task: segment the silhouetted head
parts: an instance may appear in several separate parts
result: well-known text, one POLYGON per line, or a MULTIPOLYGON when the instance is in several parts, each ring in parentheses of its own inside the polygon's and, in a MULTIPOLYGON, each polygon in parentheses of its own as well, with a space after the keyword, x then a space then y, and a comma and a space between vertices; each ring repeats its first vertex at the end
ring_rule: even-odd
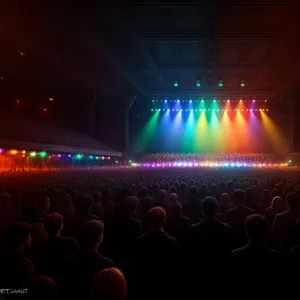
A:
POLYGON ((61 233, 63 229, 63 217, 61 214, 57 213, 51 213, 53 214, 49 214, 44 220, 44 227, 50 237, 59 236, 60 236, 61 233))
POLYGON ((123 274, 119 269, 115 268, 110 268, 108 269, 104 269, 95 275, 93 282, 90 288, 90 300, 125 300, 127 295, 127 286, 125 278, 123 274))
POLYGON ((156 206, 148 211, 148 217, 149 225, 152 230, 162 230, 165 222, 166 216, 166 212, 162 207, 156 206))
POLYGON ((268 233, 268 226, 266 221, 264 217, 258 214, 254 214, 249 216, 245 219, 245 225, 247 233, 248 236, 250 241, 256 243, 263 243, 266 241, 268 233))
POLYGON ((210 197, 207 197, 203 200, 202 205, 202 211, 205 218, 214 218, 215 215, 218 209, 218 204, 216 200, 214 198, 210 197))

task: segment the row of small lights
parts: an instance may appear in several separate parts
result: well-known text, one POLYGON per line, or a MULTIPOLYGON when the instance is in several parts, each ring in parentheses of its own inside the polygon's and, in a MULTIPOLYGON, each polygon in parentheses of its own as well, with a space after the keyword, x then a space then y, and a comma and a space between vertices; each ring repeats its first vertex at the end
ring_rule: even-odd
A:
POLYGON ((185 163, 179 162, 177 163, 160 163, 152 164, 154 163, 138 164, 134 164, 134 166, 151 167, 284 167, 288 166, 288 163, 275 164, 269 163, 269 164, 264 163, 260 164, 253 163, 247 164, 249 163, 227 163, 229 162, 217 163, 208 162, 200 163, 185 163))
POLYGON ((205 99, 197 100, 178 100, 180 99, 174 100, 170 100, 164 99, 166 100, 152 100, 153 104, 155 102, 166 102, 164 103, 171 102, 179 102, 177 103, 184 102, 190 102, 188 103, 197 102, 223 102, 231 102, 233 103, 242 102, 248 103, 253 102, 251 103, 259 102, 257 103, 263 102, 267 102, 267 100, 254 100, 256 99, 250 100, 241 100, 243 99, 237 100, 232 100, 226 99, 228 100, 215 100, 217 99, 209 100, 203 100, 205 99))
POLYGON ((256 111, 268 111, 268 109, 198 109, 200 110, 196 109, 151 109, 152 113, 154 111, 197 111, 203 112, 201 111, 218 111, 216 112, 222 111, 226 111, 224 112, 231 111, 251 111, 249 112, 256 111))
MULTIPOLYGON (((84 157, 86 157, 90 159, 103 160, 108 159, 106 160, 111 160, 111 157, 107 156, 109 157, 101 156, 102 157, 90 155, 86 156, 82 154, 74 154, 76 155, 68 154, 54 154, 48 155, 47 152, 43 151, 39 152, 35 151, 28 152, 25 150, 19 151, 21 150, 10 149, 12 150, 7 151, 7 153, 14 156, 17 155, 22 155, 24 158, 27 154, 28 155, 31 157, 36 157, 41 156, 39 157, 45 158, 47 155, 49 159, 50 158, 64 158, 62 157, 70 158, 81 159, 84 157)), ((4 153, 5 151, 6 150, 0 149, 0 154, 4 153)))

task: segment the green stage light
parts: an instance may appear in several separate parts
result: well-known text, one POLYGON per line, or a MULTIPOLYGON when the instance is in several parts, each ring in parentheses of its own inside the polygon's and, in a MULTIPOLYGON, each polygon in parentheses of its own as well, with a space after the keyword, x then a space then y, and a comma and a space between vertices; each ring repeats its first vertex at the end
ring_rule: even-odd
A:
POLYGON ((45 157, 47 154, 47 152, 43 151, 41 153, 40 151, 40 156, 43 157, 45 157))
POLYGON ((83 156, 84 155, 78 154, 76 156, 77 159, 81 159, 83 156))
POLYGON ((34 151, 32 152, 30 152, 30 156, 33 157, 37 156, 36 155, 36 152, 34 151))
POLYGON ((223 87, 223 82, 224 81, 220 80, 218 85, 219 87, 223 87))
POLYGON ((99 160, 99 158, 100 157, 96 156, 96 160, 99 160))
POLYGON ((196 83, 196 87, 201 87, 201 85, 200 80, 197 80, 196 83))
POLYGON ((178 81, 176 81, 178 80, 174 81, 173 85, 174 87, 178 87, 179 85, 178 81))

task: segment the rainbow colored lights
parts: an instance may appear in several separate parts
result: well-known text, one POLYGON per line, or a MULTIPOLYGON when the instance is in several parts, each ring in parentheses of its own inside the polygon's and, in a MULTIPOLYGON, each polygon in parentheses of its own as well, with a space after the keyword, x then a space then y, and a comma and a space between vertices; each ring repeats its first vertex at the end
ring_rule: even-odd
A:
MULTIPOLYGON (((14 149, 6 150, 2 148, 0 148, 0 154, 4 155, 15 156, 19 156, 17 155, 24 157, 28 156, 30 158, 37 158, 39 157, 43 159, 60 158, 78 159, 79 160, 85 157, 86 158, 90 160, 100 160, 100 157, 98 156, 79 154, 49 154, 45 151, 41 151, 41 152, 37 151, 33 151, 19 150, 14 149)), ((102 156, 101 159, 104 160, 111 160, 111 156, 102 156)))
POLYGON ((229 161, 221 162, 201 161, 197 162, 183 161, 180 161, 176 162, 171 162, 149 163, 133 164, 131 165, 136 167, 155 168, 209 168, 269 168, 288 167, 288 163, 255 163, 239 162, 233 161, 227 162, 229 161))
POLYGON ((289 144, 282 133, 280 128, 276 127, 268 115, 269 110, 266 99, 253 99, 249 100, 241 99, 230 100, 210 99, 211 100, 201 99, 197 100, 189 99, 165 99, 161 100, 152 100, 152 104, 150 118, 139 133, 134 145, 135 149, 142 153, 159 153, 163 152, 174 153, 238 153, 268 153, 289 154, 289 144))

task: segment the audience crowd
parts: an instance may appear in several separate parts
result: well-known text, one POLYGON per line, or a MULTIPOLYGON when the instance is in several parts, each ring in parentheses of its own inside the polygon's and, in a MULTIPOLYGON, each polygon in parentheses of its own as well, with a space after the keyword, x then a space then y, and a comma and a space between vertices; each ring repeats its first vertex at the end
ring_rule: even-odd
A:
POLYGON ((246 163, 271 163, 275 161, 276 157, 272 154, 247 153, 209 153, 205 154, 197 153, 158 153, 154 154, 148 154, 141 158, 141 162, 150 163, 156 163, 163 162, 167 163, 172 162, 206 162, 204 161, 211 162, 226 162, 230 163, 232 162, 237 163, 235 162, 246 163))
MULTIPOLYGON (((203 297, 245 297, 253 293, 270 297, 284 292, 287 298, 287 292, 297 288, 297 273, 300 262, 300 181, 296 173, 269 173, 262 171, 238 171, 214 170, 207 173, 203 170, 182 170, 178 173, 171 170, 137 171, 120 170, 112 172, 85 171, 49 174, 25 174, 19 177, 0 177, 0 245, 2 252, 0 256, 0 289, 27 290, 25 297, 29 299, 78 299, 87 300, 164 299, 199 299, 203 297)), ((8 294, 6 300, 20 295, 8 294)))

